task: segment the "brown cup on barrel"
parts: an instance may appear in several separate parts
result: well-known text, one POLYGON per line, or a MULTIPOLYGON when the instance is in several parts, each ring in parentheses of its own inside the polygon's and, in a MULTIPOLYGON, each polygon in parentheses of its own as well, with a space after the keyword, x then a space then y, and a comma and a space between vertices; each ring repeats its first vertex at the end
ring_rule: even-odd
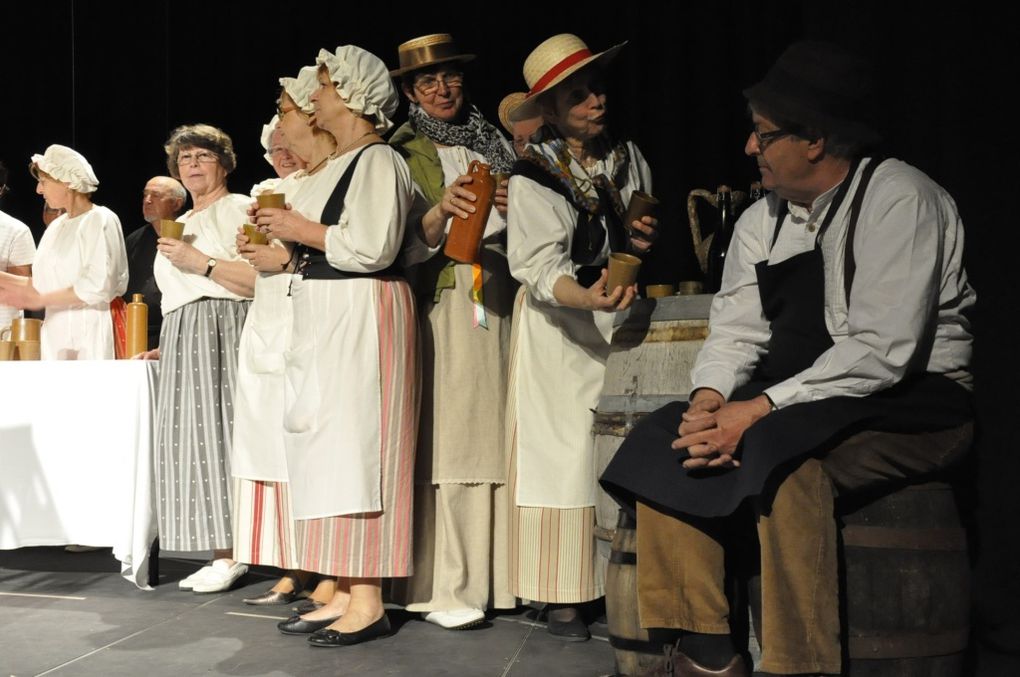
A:
POLYGON ((658 284, 654 285, 646 285, 646 298, 659 298, 672 296, 677 292, 673 284, 658 284))
POLYGON ((265 208, 277 208, 281 209, 285 208, 286 203, 285 198, 285 194, 281 193, 264 193, 256 196, 256 200, 260 209, 265 208))
POLYGON ((679 295, 693 295, 702 294, 703 286, 702 282, 694 280, 695 281, 682 281, 678 283, 678 291, 679 295))
POLYGON ((611 253, 608 262, 608 277, 606 289, 606 295, 611 295, 617 287, 627 288, 635 283, 641 263, 641 259, 633 255, 622 253, 611 253))
POLYGON ((40 341, 17 341, 17 359, 21 361, 36 361, 40 359, 41 354, 40 341))
POLYGON ((10 330, 10 340, 16 343, 22 341, 40 341, 42 320, 31 318, 13 318, 10 330))
POLYGON ((182 240, 183 236, 184 224, 180 222, 170 219, 160 219, 160 237, 178 240, 182 240))
POLYGON ((264 245, 268 244, 268 238, 266 234, 259 230, 257 226, 246 222, 243 226, 244 233, 248 238, 250 244, 260 245, 264 245))
POLYGON ((632 192, 623 223, 628 232, 631 232, 633 222, 640 219, 645 216, 655 217, 657 213, 659 205, 659 200, 647 193, 636 190, 632 192))

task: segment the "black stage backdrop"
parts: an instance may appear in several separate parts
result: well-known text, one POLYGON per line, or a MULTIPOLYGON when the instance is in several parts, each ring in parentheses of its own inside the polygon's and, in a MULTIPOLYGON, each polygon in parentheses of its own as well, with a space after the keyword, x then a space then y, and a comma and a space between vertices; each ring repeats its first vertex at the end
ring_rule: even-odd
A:
POLYGON ((56 142, 73 146, 91 161, 102 183, 96 201, 117 211, 127 232, 141 225, 140 194, 147 177, 167 173, 162 144, 172 126, 199 121, 218 125, 233 136, 240 164, 229 182, 236 193, 271 174, 258 142, 261 127, 272 115, 280 78, 312 63, 319 49, 353 42, 396 66, 396 46, 402 41, 431 32, 452 32, 463 50, 479 55, 467 69, 470 97, 493 122, 503 95, 525 88, 520 70, 525 57, 540 41, 558 32, 576 32, 596 51, 630 41, 611 68, 610 108, 616 130, 635 139, 653 167, 655 193, 665 201, 661 240, 642 272, 644 284, 699 278, 683 201, 689 190, 726 183, 744 189, 755 177, 754 164, 741 152, 750 127, 741 90, 756 81, 790 41, 811 36, 832 40, 871 56, 880 67, 880 95, 889 154, 918 166, 954 194, 967 227, 967 268, 979 296, 976 363, 980 433, 976 454, 979 490, 976 625, 981 644, 1013 652, 1020 646, 1016 605, 1020 583, 1016 520, 1020 518, 1018 410, 1011 386, 1018 375, 1013 322, 1016 294, 1008 279, 1016 278, 1006 209, 1017 203, 1014 173, 1005 174, 1005 160, 1017 158, 1002 142, 1018 135, 1005 118, 1017 67, 1017 12, 974 3, 815 2, 597 3, 408 3, 430 15, 416 20, 392 4, 159 1, 131 4, 54 0, 7 3, 2 26, 3 101, 0 157, 10 168, 12 189, 2 208, 38 229, 41 201, 25 168, 31 155, 56 142))

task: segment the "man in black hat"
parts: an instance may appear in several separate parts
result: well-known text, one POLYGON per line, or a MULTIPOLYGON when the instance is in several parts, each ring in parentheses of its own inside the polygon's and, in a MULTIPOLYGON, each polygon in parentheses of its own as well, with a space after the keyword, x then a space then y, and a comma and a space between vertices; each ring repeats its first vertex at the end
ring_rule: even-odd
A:
POLYGON ((671 668, 679 675, 746 675, 729 637, 729 608, 723 588, 724 545, 755 536, 752 530, 738 531, 736 515, 754 516, 761 557, 763 623, 762 668, 767 674, 840 673, 841 662, 834 496, 934 472, 958 460, 970 445, 971 329, 965 314, 976 301, 962 266, 963 229, 952 197, 920 171, 904 163, 869 153, 880 138, 867 118, 871 87, 865 64, 832 44, 804 42, 790 46, 760 82, 746 91, 753 126, 744 151, 758 163, 768 196, 748 209, 737 224, 721 287, 712 304, 709 335, 693 369, 690 403, 675 402, 649 415, 634 429, 601 479, 608 491, 637 511, 639 608, 642 627, 682 631, 671 668))

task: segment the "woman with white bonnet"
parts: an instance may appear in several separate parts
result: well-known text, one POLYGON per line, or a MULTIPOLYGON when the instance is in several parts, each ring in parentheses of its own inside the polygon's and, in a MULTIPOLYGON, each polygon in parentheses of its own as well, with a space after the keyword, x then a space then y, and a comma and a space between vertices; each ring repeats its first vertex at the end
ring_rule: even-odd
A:
POLYGON ((391 633, 382 602, 381 579, 410 575, 412 479, 418 403, 414 299, 397 263, 413 198, 413 185, 405 162, 379 137, 389 129, 399 99, 383 61, 356 46, 340 46, 335 53, 319 52, 317 74, 318 86, 310 96, 315 124, 336 138, 335 159, 326 163, 314 192, 325 197, 321 212, 302 214, 293 209, 259 209, 258 220, 270 236, 295 243, 298 268, 291 285, 294 320, 291 348, 286 355, 286 390, 284 417, 287 467, 300 568, 339 578, 337 593, 328 605, 279 624, 281 631, 292 634, 309 633, 312 646, 335 647, 355 644, 391 633))
POLYGON ((91 194, 97 189, 99 182, 91 166, 81 154, 68 147, 54 144, 41 155, 33 155, 30 170, 38 182, 37 191, 51 207, 67 211, 48 226, 39 244, 30 285, 10 285, 0 280, 0 303, 24 309, 47 310, 41 336, 41 359, 114 359, 114 336, 109 302, 125 292, 129 272, 120 220, 111 210, 92 203, 91 194))
POLYGON ((161 358, 161 375, 157 397, 155 471, 159 536, 163 549, 191 552, 213 550, 213 561, 179 582, 179 588, 200 593, 227 591, 248 568, 232 558, 233 534, 230 462, 238 341, 253 293, 256 271, 236 252, 235 230, 247 220, 246 210, 251 198, 228 192, 227 176, 237 166, 232 141, 222 130, 207 124, 184 125, 173 130, 164 147, 170 174, 181 181, 191 196, 193 207, 177 219, 184 224, 182 240, 160 236, 153 274, 162 293, 163 324, 159 347, 146 356, 161 358))
POLYGON ((282 132, 278 129, 279 115, 275 113, 269 123, 263 126, 260 142, 265 152, 263 156, 272 167, 276 176, 265 179, 252 187, 250 193, 253 197, 263 193, 272 193, 281 180, 305 167, 305 162, 300 157, 293 153, 283 139, 282 132))
MULTIPOLYGON (((290 345, 293 317, 290 293, 293 244, 286 246, 276 238, 268 244, 252 244, 242 230, 237 236, 238 251, 260 273, 255 284, 255 295, 240 338, 232 462, 235 496, 235 558, 245 563, 282 568, 286 572, 269 591, 242 601, 251 605, 279 605, 292 603, 310 579, 309 572, 299 570, 291 514, 283 425, 285 352, 290 345)), ((281 157, 280 147, 302 168, 274 182, 270 191, 284 194, 291 211, 317 219, 336 180, 323 172, 337 143, 330 133, 309 124, 313 110, 309 98, 318 85, 316 67, 304 67, 295 78, 280 78, 281 89, 271 137, 272 161, 281 157)), ((330 601, 335 593, 335 581, 328 577, 321 580, 307 602, 298 608, 309 611, 330 601)), ((248 213, 255 221, 256 203, 248 213)))
POLYGON ((548 631, 566 640, 584 640, 590 636, 577 605, 603 596, 606 558, 596 556, 595 525, 596 475, 592 427, 608 356, 615 311, 629 307, 637 287, 606 289, 609 252, 625 251, 640 254, 648 250, 655 235, 655 220, 649 217, 627 224, 621 222, 633 190, 651 191, 650 169, 634 143, 615 139, 608 133, 608 111, 601 69, 624 45, 595 54, 575 35, 563 34, 550 38, 533 50, 523 66, 529 93, 508 115, 514 121, 541 115, 545 122, 516 164, 510 183, 508 246, 511 272, 523 285, 516 304, 514 319, 514 356, 507 416, 511 451, 511 590, 519 597, 549 603, 548 631))

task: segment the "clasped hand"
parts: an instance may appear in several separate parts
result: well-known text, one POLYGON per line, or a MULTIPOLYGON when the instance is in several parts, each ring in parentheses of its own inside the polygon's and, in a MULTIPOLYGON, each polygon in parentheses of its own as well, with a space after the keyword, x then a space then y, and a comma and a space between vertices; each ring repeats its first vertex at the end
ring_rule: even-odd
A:
POLYGON ((686 449, 690 457, 682 464, 687 470, 711 467, 736 468, 740 466, 740 460, 734 456, 745 431, 758 420, 771 412, 771 405, 766 397, 759 396, 750 400, 726 402, 722 395, 712 390, 700 389, 696 393, 678 429, 679 437, 671 445, 673 449, 686 449))

